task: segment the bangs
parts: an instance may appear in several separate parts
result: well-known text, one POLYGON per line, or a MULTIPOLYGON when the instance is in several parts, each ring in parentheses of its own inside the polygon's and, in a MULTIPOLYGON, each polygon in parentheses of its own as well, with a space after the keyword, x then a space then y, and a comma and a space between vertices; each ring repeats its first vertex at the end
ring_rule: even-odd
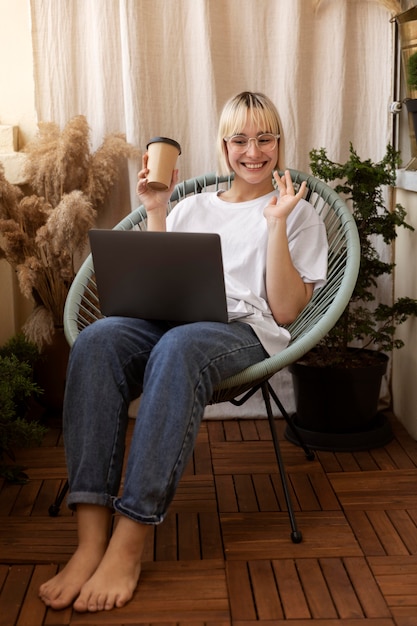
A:
POLYGON ((235 134, 240 134, 248 121, 254 123, 263 132, 268 132, 279 135, 280 131, 278 117, 278 113, 271 108, 271 103, 265 104, 260 97, 257 97, 253 94, 244 94, 238 103, 224 112, 222 132, 224 136, 231 136, 235 134))

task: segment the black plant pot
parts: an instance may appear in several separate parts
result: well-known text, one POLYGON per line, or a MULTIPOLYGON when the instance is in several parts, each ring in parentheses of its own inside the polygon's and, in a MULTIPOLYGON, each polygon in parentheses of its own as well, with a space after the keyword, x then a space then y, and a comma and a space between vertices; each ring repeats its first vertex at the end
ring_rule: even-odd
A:
POLYGON ((35 367, 34 373, 35 381, 43 391, 39 398, 39 402, 48 410, 52 412, 62 412, 65 386, 66 382, 66 373, 69 355, 69 347, 65 337, 63 327, 55 327, 55 331, 53 335, 51 344, 46 344, 41 353, 41 358, 35 367))
MULTIPOLYGON (((374 353, 378 359, 377 365, 344 368, 326 367, 298 362, 289 367, 293 381, 296 409, 294 420, 306 443, 313 448, 320 450, 347 451, 360 450, 383 446, 393 438, 391 427, 386 417, 378 412, 378 403, 382 379, 387 367, 388 357, 380 353, 374 353)), ((288 427, 285 435, 292 443, 297 443, 288 427)))

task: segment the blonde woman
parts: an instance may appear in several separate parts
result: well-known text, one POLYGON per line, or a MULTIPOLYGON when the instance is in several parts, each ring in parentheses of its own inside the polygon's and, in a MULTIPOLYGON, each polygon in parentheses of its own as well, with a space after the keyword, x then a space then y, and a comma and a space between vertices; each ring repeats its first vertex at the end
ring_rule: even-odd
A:
POLYGON ((75 610, 93 612, 121 607, 131 599, 140 577, 142 551, 149 527, 162 522, 193 449, 205 407, 217 382, 286 347, 290 335, 281 325, 293 321, 326 279, 327 243, 324 225, 311 205, 303 199, 304 183, 296 194, 288 171, 281 177, 276 172, 282 158, 283 140, 279 116, 273 103, 261 93, 242 92, 227 102, 220 117, 218 147, 220 172, 234 172, 231 189, 187 197, 166 218, 167 202, 178 179, 176 170, 169 190, 156 192, 147 186, 147 154, 143 159, 143 168, 138 175, 138 194, 148 213, 148 229, 220 233, 229 311, 242 316, 231 323, 204 322, 179 324, 109 316, 82 331, 73 347, 69 365, 64 412, 64 430, 70 489, 67 504, 77 512, 79 546, 63 571, 40 587, 40 596, 46 605, 59 609, 72 604, 75 610), (124 446, 130 400, 142 395, 128 457, 123 489, 119 494, 124 456, 124 446), (113 511, 120 515, 111 538, 110 527, 113 511))

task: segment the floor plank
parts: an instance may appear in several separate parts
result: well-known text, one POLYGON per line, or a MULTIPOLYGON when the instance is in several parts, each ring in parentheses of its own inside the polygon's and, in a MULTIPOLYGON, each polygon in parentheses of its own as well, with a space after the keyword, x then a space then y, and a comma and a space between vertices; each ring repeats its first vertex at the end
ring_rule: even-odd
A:
POLYGON ((300 512, 297 517, 303 536, 303 542, 295 545, 290 539, 290 531, 287 513, 250 513, 220 514, 225 550, 225 555, 228 560, 248 560, 252 558, 270 558, 274 559, 285 558, 332 556, 343 554, 345 556, 361 556, 362 552, 342 512, 329 512, 300 512))

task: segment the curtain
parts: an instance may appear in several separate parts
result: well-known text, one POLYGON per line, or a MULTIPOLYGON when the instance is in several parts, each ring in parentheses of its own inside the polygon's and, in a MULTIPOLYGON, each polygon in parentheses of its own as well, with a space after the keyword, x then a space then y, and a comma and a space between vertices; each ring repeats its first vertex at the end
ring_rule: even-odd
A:
MULTIPOLYGON (((39 121, 54 121, 62 126, 74 115, 85 114, 91 128, 93 149, 97 147, 108 132, 124 132, 128 140, 143 151, 149 138, 155 135, 169 136, 180 142, 183 151, 178 161, 180 180, 215 170, 215 140, 218 116, 225 100, 242 90, 261 91, 270 96, 280 112, 285 140, 286 166, 308 171, 310 149, 324 147, 332 160, 343 161, 348 157, 350 141, 361 157, 380 160, 390 139, 391 123, 389 108, 392 97, 393 30, 388 9, 375 0, 253 0, 31 0, 31 8, 36 108, 39 121)), ((137 163, 130 166, 130 178, 109 209, 108 223, 113 224, 138 203, 135 194, 137 163)))
POLYGON ((143 149, 151 135, 167 135, 176 138, 184 148, 179 163, 181 178, 187 178, 215 169, 214 141, 219 111, 227 98, 245 89, 264 91, 276 103, 282 119, 286 144, 286 165, 307 171, 309 163, 308 153, 313 148, 326 147, 334 160, 347 158, 350 140, 360 154, 373 159, 380 158, 390 138, 390 118, 392 50, 392 27, 388 11, 376 0, 322 0, 316 12, 312 0, 31 0, 37 116, 41 121, 54 121, 62 125, 76 114, 85 114, 92 129, 93 144, 98 145, 107 132, 125 132, 129 141, 143 149))

